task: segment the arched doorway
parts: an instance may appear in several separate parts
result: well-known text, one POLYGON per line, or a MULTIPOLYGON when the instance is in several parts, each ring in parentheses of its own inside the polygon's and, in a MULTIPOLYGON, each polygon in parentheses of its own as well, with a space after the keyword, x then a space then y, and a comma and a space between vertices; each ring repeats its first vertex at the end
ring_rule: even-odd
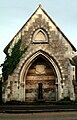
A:
POLYGON ((25 81, 25 100, 29 102, 34 101, 40 101, 44 100, 45 102, 56 101, 57 97, 56 99, 57 95, 56 90, 56 80, 57 76, 53 66, 44 56, 39 56, 35 58, 32 63, 28 70, 25 81))

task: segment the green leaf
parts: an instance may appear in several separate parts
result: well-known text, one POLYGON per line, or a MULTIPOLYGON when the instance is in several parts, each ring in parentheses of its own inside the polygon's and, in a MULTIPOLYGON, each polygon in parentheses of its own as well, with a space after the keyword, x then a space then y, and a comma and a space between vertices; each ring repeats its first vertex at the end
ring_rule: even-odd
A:
POLYGON ((5 60, 3 64, 1 64, 1 67, 4 67, 2 68, 2 72, 3 80, 6 81, 7 80, 9 75, 13 73, 14 70, 19 62, 21 57, 23 54, 24 52, 25 54, 26 49, 27 51, 28 46, 23 49, 25 50, 21 50, 20 48, 22 41, 22 39, 19 39, 17 43, 16 43, 12 49, 11 56, 8 55, 10 54, 7 54, 5 60))

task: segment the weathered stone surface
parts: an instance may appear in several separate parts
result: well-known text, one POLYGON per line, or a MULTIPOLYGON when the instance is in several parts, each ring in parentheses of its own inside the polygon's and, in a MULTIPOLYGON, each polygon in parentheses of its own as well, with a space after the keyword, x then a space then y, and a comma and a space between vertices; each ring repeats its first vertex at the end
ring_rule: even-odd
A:
MULTIPOLYGON (((73 71, 72 66, 70 63, 69 59, 74 51, 75 51, 72 45, 71 44, 64 35, 57 27, 51 19, 50 21, 49 15, 48 17, 40 7, 37 11, 31 18, 24 26, 21 30, 20 32, 22 36, 22 42, 21 49, 23 49, 27 46, 29 46, 27 50, 22 56, 12 75, 9 77, 6 83, 7 84, 4 84, 3 94, 3 98, 5 101, 14 100, 18 100, 28 102, 34 101, 38 100, 39 96, 39 95, 43 97, 44 101, 46 101, 46 102, 55 100, 56 101, 68 96, 73 100, 74 100, 77 93, 76 94, 76 89, 74 92, 74 88, 72 82, 72 81, 75 75, 75 71, 73 71), (41 11, 41 13, 38 12, 41 11)), ((14 46, 15 41, 18 40, 19 36, 18 36, 16 37, 15 37, 13 42, 12 42, 8 51, 14 46)))

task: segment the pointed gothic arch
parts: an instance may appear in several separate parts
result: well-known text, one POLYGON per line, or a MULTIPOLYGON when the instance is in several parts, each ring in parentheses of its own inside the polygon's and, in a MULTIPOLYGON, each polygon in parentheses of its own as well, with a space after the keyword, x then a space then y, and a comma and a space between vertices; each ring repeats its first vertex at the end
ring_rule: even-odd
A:
MULTIPOLYGON (((56 63, 56 60, 55 60, 46 53, 42 51, 38 51, 32 55, 24 64, 22 67, 22 69, 20 73, 20 83, 24 83, 24 89, 23 87, 24 95, 24 100, 25 102, 26 95, 25 88, 26 88, 30 85, 26 86, 27 75, 29 70, 35 61, 40 57, 44 59, 44 60, 48 62, 48 64, 50 64, 53 68, 55 72, 54 72, 56 77, 55 78, 55 84, 56 90, 55 88, 56 94, 56 99, 54 100, 58 100, 62 98, 62 91, 61 82, 62 78, 59 67, 58 66, 56 63)), ((31 94, 29 97, 30 99, 31 94)), ((32 98, 31 99, 32 101, 32 98)))
POLYGON ((35 31, 33 35, 33 43, 39 43, 42 42, 40 43, 48 42, 48 37, 46 32, 44 31, 46 30, 40 29, 39 29, 35 31))

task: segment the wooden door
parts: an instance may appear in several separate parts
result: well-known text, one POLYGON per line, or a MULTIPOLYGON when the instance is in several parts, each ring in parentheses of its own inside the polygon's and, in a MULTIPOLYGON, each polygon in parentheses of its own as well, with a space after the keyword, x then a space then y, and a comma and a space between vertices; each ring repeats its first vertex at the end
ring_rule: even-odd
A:
POLYGON ((45 59, 41 57, 40 57, 36 59, 31 66, 28 71, 25 83, 26 83, 25 88, 26 89, 25 92, 26 90, 25 94, 26 98, 24 99, 27 101, 35 101, 39 99, 44 99, 46 101, 51 101, 56 100, 56 84, 55 86, 56 78, 56 74, 54 69, 52 65, 53 64, 51 64, 45 59))

